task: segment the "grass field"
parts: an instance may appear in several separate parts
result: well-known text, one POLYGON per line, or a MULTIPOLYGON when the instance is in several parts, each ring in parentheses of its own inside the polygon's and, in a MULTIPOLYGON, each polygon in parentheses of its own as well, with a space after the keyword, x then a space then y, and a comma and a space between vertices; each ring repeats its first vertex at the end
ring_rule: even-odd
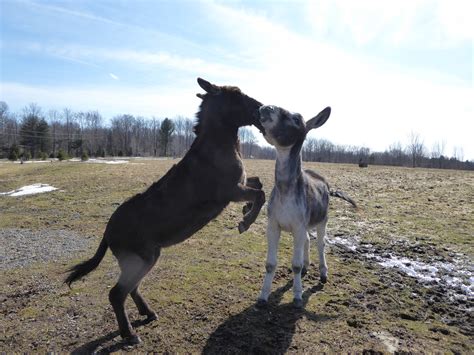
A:
MULTIPOLYGON (((142 284, 142 292, 159 316, 156 322, 143 324, 132 302, 127 300, 129 313, 143 342, 125 350, 182 353, 269 353, 362 352, 366 350, 389 352, 397 351, 470 353, 474 351, 473 299, 474 215, 474 172, 448 171, 371 166, 367 169, 346 165, 304 163, 326 177, 334 188, 341 188, 358 202, 361 208, 357 211, 341 200, 331 199, 327 256, 329 271, 329 282, 323 286, 318 283, 316 247, 312 245, 312 267, 303 281, 305 310, 292 309, 291 271, 292 238, 284 233, 279 252, 279 263, 268 310, 258 311, 253 308, 263 280, 266 250, 265 227, 267 214, 264 210, 249 231, 240 236, 237 230, 242 204, 232 204, 216 219, 186 242, 164 250, 156 266, 142 284)), ((36 262, 22 268, 1 268, 1 329, 0 352, 62 351, 71 352, 108 352, 121 349, 114 315, 106 295, 118 276, 117 264, 109 251, 99 268, 70 289, 62 284, 65 269, 94 254, 109 217, 119 204, 161 177, 177 161, 136 159, 126 164, 115 165, 62 162, 23 165, 0 161, 0 193, 35 183, 45 183, 58 187, 57 191, 22 197, 0 196, 0 229, 67 230, 89 239, 89 246, 82 252, 46 262, 36 262)), ((245 161, 248 176, 261 176, 268 197, 273 185, 274 161, 245 161)))

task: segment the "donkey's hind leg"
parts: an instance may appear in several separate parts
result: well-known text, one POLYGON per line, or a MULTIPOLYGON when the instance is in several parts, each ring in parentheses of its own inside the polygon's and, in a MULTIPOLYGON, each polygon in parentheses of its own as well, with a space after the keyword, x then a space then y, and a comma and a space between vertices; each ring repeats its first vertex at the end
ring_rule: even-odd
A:
MULTIPOLYGON (((157 319, 157 315, 150 307, 139 291, 140 282, 139 282, 136 287, 132 290, 130 294, 135 304, 136 305, 140 315, 148 316, 147 317, 147 321, 149 322, 157 319)), ((150 269, 153 267, 157 260, 160 255, 160 249, 157 249, 157 251, 155 255, 154 261, 151 266, 150 269)))
POLYGON ((132 290, 130 294, 135 304, 136 305, 140 315, 142 315, 147 316, 146 321, 150 321, 150 322, 157 319, 157 315, 150 307, 139 291, 139 285, 132 290))
POLYGON ((304 249, 304 256, 303 267, 301 273, 301 275, 302 277, 306 275, 309 268, 310 262, 310 238, 308 234, 307 233, 307 238, 305 242, 304 249))
POLYGON ((319 258, 320 281, 323 283, 327 283, 327 274, 328 270, 325 257, 325 242, 326 230, 327 218, 321 222, 316 226, 317 232, 317 243, 319 258))
POLYGON ((117 319, 120 334, 126 343, 132 344, 136 344, 140 342, 140 338, 135 333, 132 328, 124 307, 124 303, 127 296, 131 291, 135 289, 142 279, 152 267, 156 259, 154 258, 149 258, 146 260, 136 254, 122 254, 118 259, 121 270, 121 274, 117 283, 111 290, 109 294, 109 298, 117 319))

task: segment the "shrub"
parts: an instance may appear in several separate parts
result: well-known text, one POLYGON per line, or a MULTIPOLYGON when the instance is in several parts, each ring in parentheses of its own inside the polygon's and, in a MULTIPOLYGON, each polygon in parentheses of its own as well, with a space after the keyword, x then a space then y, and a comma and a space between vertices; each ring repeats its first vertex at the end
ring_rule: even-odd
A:
POLYGON ((89 160, 89 156, 88 156, 87 152, 83 152, 81 156, 81 161, 85 161, 89 160))
POLYGON ((9 152, 8 157, 9 160, 14 161, 18 160, 20 154, 19 152, 19 148, 16 144, 12 145, 9 152))
POLYGON ((64 161, 62 160, 68 159, 68 155, 67 154, 64 150, 60 149, 58 152, 58 153, 57 157, 59 161, 64 161))
POLYGON ((24 151, 22 155, 23 159, 26 161, 31 159, 31 153, 28 151, 24 151))
POLYGON ((41 160, 46 160, 48 157, 47 153, 43 152, 40 152, 39 157, 41 160))

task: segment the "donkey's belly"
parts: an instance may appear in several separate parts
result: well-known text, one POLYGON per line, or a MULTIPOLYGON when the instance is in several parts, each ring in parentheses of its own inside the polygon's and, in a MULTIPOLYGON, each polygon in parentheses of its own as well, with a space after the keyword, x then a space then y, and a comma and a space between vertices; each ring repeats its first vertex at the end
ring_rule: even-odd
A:
POLYGON ((162 221, 161 229, 158 225, 159 233, 154 234, 154 238, 159 246, 166 247, 174 245, 184 241, 208 224, 211 220, 217 217, 228 204, 216 203, 211 206, 206 206, 200 209, 191 211, 184 212, 180 217, 171 224, 167 221, 162 221))

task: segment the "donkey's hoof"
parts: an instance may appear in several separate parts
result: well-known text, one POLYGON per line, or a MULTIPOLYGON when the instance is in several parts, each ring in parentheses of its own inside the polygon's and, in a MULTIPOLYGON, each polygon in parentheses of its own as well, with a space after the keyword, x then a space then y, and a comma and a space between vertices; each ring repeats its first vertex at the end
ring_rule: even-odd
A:
POLYGON ((241 234, 246 231, 249 228, 244 222, 240 222, 238 226, 239 233, 241 234))
POLYGON ((158 315, 154 312, 152 313, 147 315, 146 319, 145 320, 147 323, 150 322, 154 321, 158 319, 158 315))
POLYGON ((247 204, 243 206, 242 211, 243 215, 246 215, 252 208, 253 204, 251 203, 247 203, 247 204))
POLYGON ((123 343, 126 345, 135 345, 141 343, 141 340, 139 336, 135 334, 133 334, 124 338, 123 339, 123 343))
POLYGON ((307 273, 308 271, 306 267, 304 265, 301 271, 301 277, 304 277, 307 273))
POLYGON ((301 299, 294 298, 293 301, 293 307, 297 309, 302 309, 303 307, 303 300, 301 299))
POLYGON ((320 279, 321 283, 325 284, 327 281, 327 275, 320 275, 320 279))
POLYGON ((268 305, 268 301, 259 298, 256 303, 255 306, 255 308, 259 309, 263 309, 267 308, 268 305))

